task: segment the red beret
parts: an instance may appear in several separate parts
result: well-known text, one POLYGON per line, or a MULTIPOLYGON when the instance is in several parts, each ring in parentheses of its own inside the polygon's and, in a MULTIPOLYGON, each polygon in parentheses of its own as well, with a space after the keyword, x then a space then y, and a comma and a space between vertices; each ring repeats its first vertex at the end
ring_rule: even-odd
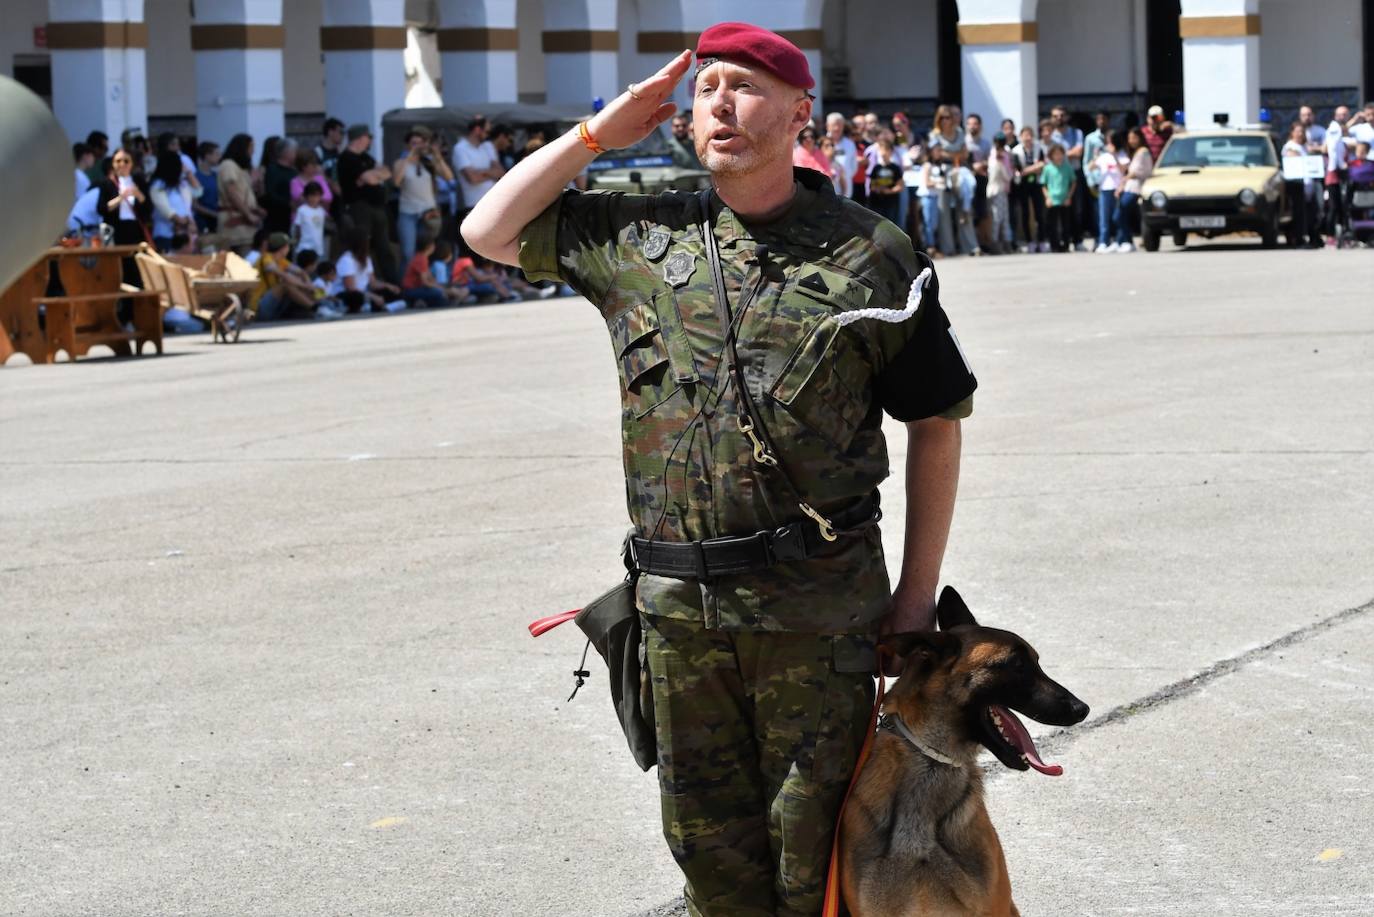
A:
POLYGON ((711 26, 700 34, 696 52, 699 70, 703 61, 719 59, 760 68, 793 86, 809 90, 815 85, 805 54, 791 42, 776 33, 748 23, 728 22, 711 26))

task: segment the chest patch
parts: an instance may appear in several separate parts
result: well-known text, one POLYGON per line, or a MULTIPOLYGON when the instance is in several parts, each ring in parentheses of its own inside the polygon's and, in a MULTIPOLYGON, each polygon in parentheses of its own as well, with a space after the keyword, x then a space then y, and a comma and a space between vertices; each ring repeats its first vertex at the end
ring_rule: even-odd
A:
POLYGON ((650 261, 658 261, 667 250, 670 239, 668 233, 658 230, 650 231, 643 244, 642 249, 644 257, 650 261))
POLYGON ((801 293, 819 301, 837 307, 844 312, 865 308, 873 292, 870 288, 859 282, 838 273, 822 268, 807 266, 802 269, 801 276, 796 285, 796 289, 801 293))
POLYGON ((686 251, 677 251, 668 257, 664 265, 664 271, 663 275, 666 282, 674 288, 678 288, 686 284, 696 269, 696 259, 692 254, 686 251))

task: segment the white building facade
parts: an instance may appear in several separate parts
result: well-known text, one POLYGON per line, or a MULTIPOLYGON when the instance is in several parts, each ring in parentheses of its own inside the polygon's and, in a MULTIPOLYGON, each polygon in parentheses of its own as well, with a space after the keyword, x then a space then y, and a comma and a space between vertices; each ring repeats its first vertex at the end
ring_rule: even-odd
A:
POLYGON ((593 105, 655 69, 713 22, 743 18, 781 32, 805 51, 818 78, 819 109, 905 111, 922 124, 939 102, 956 102, 993 124, 1005 117, 1028 124, 1059 103, 1081 113, 1102 109, 1137 116, 1155 102, 1198 125, 1223 115, 1232 123, 1287 120, 1303 102, 1321 111, 1374 97, 1374 0, 751 0, 747 4, 720 0, 8 0, 0 6, 0 68, 47 98, 73 140, 99 129, 116 138, 123 129, 168 130, 223 142, 232 134, 314 134, 325 115, 378 126, 384 113, 417 98, 450 102, 527 101, 593 105))

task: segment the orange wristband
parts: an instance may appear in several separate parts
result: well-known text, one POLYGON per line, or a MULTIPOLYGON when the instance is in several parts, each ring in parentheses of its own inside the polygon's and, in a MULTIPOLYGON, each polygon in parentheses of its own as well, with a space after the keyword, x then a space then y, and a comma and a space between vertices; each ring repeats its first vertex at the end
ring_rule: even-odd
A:
POLYGON ((600 154, 606 151, 600 146, 590 132, 587 121, 580 121, 577 126, 577 133, 579 138, 587 149, 596 154, 600 154))

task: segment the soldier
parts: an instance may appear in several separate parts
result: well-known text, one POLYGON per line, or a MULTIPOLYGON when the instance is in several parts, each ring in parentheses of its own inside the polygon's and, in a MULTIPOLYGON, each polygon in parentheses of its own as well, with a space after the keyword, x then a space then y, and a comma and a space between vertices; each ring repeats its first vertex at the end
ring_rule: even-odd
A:
POLYGON ((465 239, 485 256, 570 285, 597 306, 609 329, 620 375, 626 489, 634 530, 631 552, 655 709, 663 831, 685 877, 689 913, 711 917, 819 914, 834 825, 869 720, 876 634, 929 629, 957 483, 961 426, 976 384, 939 305, 934 275, 899 228, 835 193, 823 174, 791 168, 792 140, 810 119, 812 78, 803 52, 773 32, 728 22, 700 34, 693 111, 696 151, 713 178, 713 192, 640 195, 562 191, 600 150, 630 146, 673 115, 670 94, 693 60, 687 50, 590 119, 519 163, 462 224, 465 239), (890 590, 878 528, 877 485, 890 472, 881 424, 884 411, 908 425, 906 545, 899 582, 890 590))
POLYGON ((686 169, 701 169, 702 165, 697 155, 693 138, 691 117, 687 113, 679 112, 673 116, 671 123, 671 134, 667 141, 674 166, 686 169))

